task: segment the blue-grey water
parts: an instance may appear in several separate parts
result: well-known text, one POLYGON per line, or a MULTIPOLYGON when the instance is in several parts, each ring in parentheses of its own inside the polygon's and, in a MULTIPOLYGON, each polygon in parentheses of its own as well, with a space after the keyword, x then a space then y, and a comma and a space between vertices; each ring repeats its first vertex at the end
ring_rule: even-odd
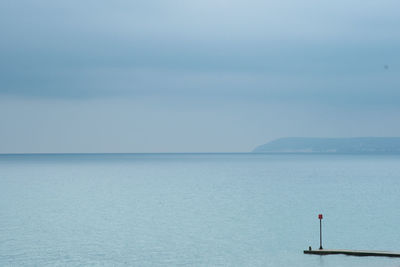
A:
POLYGON ((325 248, 340 249, 366 249, 400 251, 400 155, 277 155, 255 154, 99 154, 95 155, 0 155, 0 266, 301 266, 400 266, 400 259, 393 258, 304 255, 302 251, 310 246, 316 249, 319 245, 319 228, 318 213, 323 213, 323 244, 325 248))

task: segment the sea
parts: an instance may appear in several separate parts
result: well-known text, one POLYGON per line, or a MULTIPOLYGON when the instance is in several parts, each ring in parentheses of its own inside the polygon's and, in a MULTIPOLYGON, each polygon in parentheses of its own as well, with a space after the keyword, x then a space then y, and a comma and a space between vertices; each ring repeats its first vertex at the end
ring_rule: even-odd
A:
POLYGON ((50 154, 0 155, 0 266, 288 266, 307 267, 354 266, 400 266, 400 258, 360 257, 338 255, 320 256, 303 254, 303 250, 319 248, 320 243, 318 214, 322 214, 322 246, 326 249, 347 249, 400 251, 400 155, 277 154, 225 153, 219 154, 50 154))

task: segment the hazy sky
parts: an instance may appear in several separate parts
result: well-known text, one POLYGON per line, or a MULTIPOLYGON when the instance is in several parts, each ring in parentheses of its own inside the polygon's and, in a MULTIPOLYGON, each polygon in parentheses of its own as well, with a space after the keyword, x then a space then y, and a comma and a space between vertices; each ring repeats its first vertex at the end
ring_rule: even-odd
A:
POLYGON ((148 1, 120 0, 106 1, 0 0, 0 153, 71 152, 244 152, 275 138, 293 136, 345 137, 366 136, 400 136, 400 0, 339 0, 335 1, 315 0, 270 1, 252 0, 148 1))

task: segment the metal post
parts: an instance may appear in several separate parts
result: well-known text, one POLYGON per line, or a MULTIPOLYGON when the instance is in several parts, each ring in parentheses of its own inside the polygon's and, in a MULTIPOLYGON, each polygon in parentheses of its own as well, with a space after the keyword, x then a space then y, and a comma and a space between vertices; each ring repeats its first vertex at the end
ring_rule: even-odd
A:
POLYGON ((320 248, 318 249, 322 250, 323 249, 322 244, 322 219, 320 219, 320 248))
POLYGON ((323 215, 321 214, 319 214, 318 217, 320 221, 320 248, 318 249, 322 250, 323 249, 322 244, 322 223, 323 215))

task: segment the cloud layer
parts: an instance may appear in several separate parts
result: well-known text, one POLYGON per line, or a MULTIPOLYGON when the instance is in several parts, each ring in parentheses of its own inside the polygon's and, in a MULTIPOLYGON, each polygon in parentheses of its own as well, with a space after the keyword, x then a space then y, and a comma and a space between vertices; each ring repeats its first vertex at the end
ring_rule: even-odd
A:
MULTIPOLYGON (((28 100, 40 109, 53 102, 66 101, 73 106, 86 101, 87 106, 80 106, 83 115, 94 100, 119 110, 118 101, 130 101, 141 108, 141 119, 148 120, 154 110, 161 109, 175 126, 177 132, 171 131, 171 135, 182 136, 187 119, 173 119, 182 116, 170 111, 179 106, 205 127, 216 127, 231 114, 244 114, 250 131, 259 131, 257 141, 235 142, 230 149, 228 144, 218 146, 221 142, 211 136, 202 142, 211 144, 204 149, 208 151, 232 150, 249 150, 263 140, 281 136, 327 134, 318 130, 318 125, 297 125, 296 121, 307 121, 311 113, 321 114, 311 121, 323 121, 333 118, 324 114, 337 111, 338 117, 332 135, 399 135, 400 131, 390 119, 385 131, 375 132, 366 123, 378 123, 378 120, 366 122, 377 114, 390 118, 399 113, 400 89, 400 51, 399 16, 400 2, 392 0, 376 1, 260 1, 256 0, 244 1, 160 1, 72 1, 56 2, 48 0, 28 1, 3 0, 0 5, 0 95, 3 99, 3 111, 11 110, 9 104, 20 106, 28 100), (366 130, 347 134, 345 126, 351 123, 349 116, 339 111, 344 109, 355 114, 356 123, 365 123, 358 128, 366 130), (280 124, 281 118, 265 115, 284 111, 297 117, 287 121, 290 127, 280 124), (276 129, 258 126, 258 114, 264 114, 265 122, 276 129)), ((192 151, 200 148, 188 144, 180 145, 179 138, 161 151, 192 151)), ((162 131, 164 118, 160 117, 153 122, 161 126, 148 131, 162 131)), ((52 110, 65 114, 68 105, 52 106, 52 110)), ((2 117, 2 125, 12 125, 14 117, 2 117)), ((198 128, 188 134, 195 139, 202 135, 198 128)), ((147 150, 144 146, 140 151, 157 151, 157 147, 149 145, 147 150)), ((239 131, 240 125, 232 122, 231 131, 239 131)), ((243 133, 243 139, 255 138, 253 134, 243 133)), ((102 105, 92 105, 100 114, 102 105)), ((125 129, 121 121, 114 129, 125 129)), ((60 143, 56 151, 62 151, 64 146, 60 143)), ((59 124, 59 129, 66 129, 68 125, 59 124)), ((129 143, 129 137, 124 137, 121 142, 129 143)), ((89 127, 87 136, 96 131, 89 127)), ((23 129, 29 129, 29 123, 25 122, 23 129)))

